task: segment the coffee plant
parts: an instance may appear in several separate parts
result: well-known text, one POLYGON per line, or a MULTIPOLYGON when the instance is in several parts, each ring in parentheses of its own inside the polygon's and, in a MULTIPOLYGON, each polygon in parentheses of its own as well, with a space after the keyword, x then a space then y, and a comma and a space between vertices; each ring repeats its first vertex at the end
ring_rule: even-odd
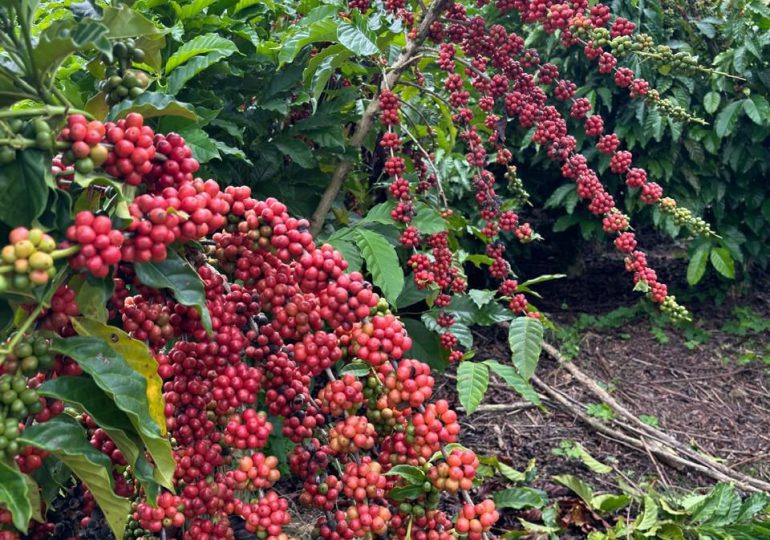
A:
POLYGON ((710 73, 689 55, 669 52, 604 5, 584 1, 408 2, 404 0, 331 2, 208 1, 103 5, 18 1, 0 5, 0 126, 2 253, 0 276, 3 342, 0 348, 0 502, 3 506, 1 538, 103 537, 104 521, 117 538, 226 539, 249 533, 259 538, 288 539, 293 518, 310 506, 317 517, 313 538, 488 539, 503 533, 494 501, 480 486, 479 455, 459 445, 459 418, 447 401, 433 397, 435 369, 457 361, 459 399, 469 414, 480 404, 492 370, 526 398, 540 403, 529 382, 538 360, 546 317, 531 303, 534 285, 557 276, 518 280, 512 262, 517 249, 542 238, 523 217, 528 198, 510 147, 529 146, 555 163, 622 256, 634 287, 676 321, 690 317, 648 263, 626 216, 591 163, 603 160, 642 204, 655 207, 698 236, 716 237, 706 223, 670 198, 633 156, 545 51, 529 47, 528 32, 547 32, 556 47, 579 50, 585 65, 605 76, 605 84, 679 122, 703 123, 623 65, 624 58, 654 53, 689 74, 710 73), (474 361, 470 325, 509 323, 512 364, 474 361), (76 530, 47 518, 58 514, 62 495, 83 501, 76 530), (287 186, 282 198, 255 180, 268 173, 287 186), (301 193, 298 187, 323 177, 323 193, 301 193), (408 306, 419 311, 420 320, 402 315, 408 306), (289 210, 314 202, 300 217, 289 210), (91 518, 97 505, 105 521, 91 518), (342 191, 347 205, 334 205, 342 191))

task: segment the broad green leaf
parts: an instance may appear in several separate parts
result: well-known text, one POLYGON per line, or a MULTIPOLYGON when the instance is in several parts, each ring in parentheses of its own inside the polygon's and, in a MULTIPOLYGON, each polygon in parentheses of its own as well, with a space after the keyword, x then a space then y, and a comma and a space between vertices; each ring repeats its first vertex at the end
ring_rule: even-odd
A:
POLYGON ((361 361, 354 361, 342 367, 339 371, 340 375, 343 375, 349 373, 355 375, 356 377, 360 377, 368 375, 371 371, 371 366, 361 361))
POLYGON ((406 486, 393 488, 388 494, 388 498, 397 501, 402 501, 416 498, 426 493, 422 485, 417 485, 411 484, 406 486))
POLYGON ((652 497, 648 495, 644 495, 644 507, 643 514, 637 519, 636 528, 641 531, 649 530, 656 526, 659 522, 658 515, 659 508, 652 497))
POLYGON ((379 223, 388 225, 392 225, 394 221, 391 214, 396 205, 394 201, 385 201, 387 202, 380 203, 370 208, 364 217, 360 220, 359 224, 372 223, 379 223))
POLYGON ((487 390, 489 381, 489 370, 488 366, 482 363, 476 363, 469 361, 464 361, 459 364, 457 372, 457 387, 458 397, 460 402, 466 410, 467 415, 472 414, 478 407, 482 400, 487 390))
POLYGON ((102 322, 106 322, 108 315, 107 304, 113 290, 114 285, 111 279, 99 280, 93 278, 89 279, 82 279, 79 284, 74 278, 69 285, 74 288, 76 292, 76 300, 82 314, 87 317, 98 320, 102 322))
POLYGON ((170 73, 176 68, 194 57, 216 51, 223 52, 229 51, 231 54, 238 51, 236 46, 233 42, 214 33, 207 33, 209 34, 200 35, 185 43, 171 55, 167 61, 165 67, 166 74, 170 73))
POLYGON ((288 156, 299 166, 306 169, 310 169, 316 166, 316 161, 310 148, 306 143, 297 139, 289 138, 285 138, 274 142, 275 146, 284 154, 288 156))
POLYGON ((735 270, 734 261, 728 249, 724 248, 715 248, 711 250, 710 259, 712 265, 720 274, 729 279, 735 279, 735 270))
POLYGON ((481 308, 486 305, 493 300, 496 295, 496 290, 488 290, 472 289, 467 292, 468 295, 476 305, 477 307, 481 308))
POLYGON ((356 55, 368 56, 380 52, 376 42, 377 40, 376 36, 368 27, 365 19, 358 14, 355 14, 352 22, 341 22, 338 27, 337 32, 337 40, 356 55))
POLYGON ((22 225, 28 226, 43 213, 48 197, 48 188, 53 185, 53 178, 50 169, 50 155, 32 148, 17 152, 16 159, 11 163, 2 166, 0 171, 0 219, 10 227, 14 227, 22 225))
POLYGON ((79 336, 65 339, 56 338, 52 346, 52 350, 74 359, 81 367, 114 402, 117 407, 126 413, 156 463, 159 476, 158 482, 173 490, 173 473, 175 466, 170 444, 161 434, 159 425, 150 416, 147 395, 147 383, 144 377, 128 365, 124 357, 115 351, 100 338, 79 336))
POLYGON ((593 498, 591 504, 593 508, 603 513, 612 514, 625 507, 632 501, 631 497, 627 495, 601 494, 603 495, 598 495, 593 498))
POLYGON ((169 289, 176 300, 186 306, 194 306, 200 315, 203 325, 207 332, 212 331, 210 314, 207 307, 204 287, 200 277, 190 264, 174 251, 170 250, 166 260, 159 262, 151 262, 138 264, 134 267, 138 278, 144 284, 154 288, 169 289))
POLYGON ((404 286, 404 275, 397 255, 393 245, 381 234, 366 229, 358 228, 356 232, 356 242, 366 263, 367 268, 372 277, 373 283, 381 289, 386 300, 394 304, 404 286))
POLYGON ((142 114, 145 118, 149 118, 167 116, 175 116, 195 121, 199 119, 193 108, 190 104, 177 101, 171 96, 167 94, 155 92, 145 92, 133 100, 125 100, 112 108, 108 118, 113 121, 126 116, 133 111, 142 114))
POLYGON ((188 4, 178 7, 178 5, 173 2, 170 3, 173 6, 178 18, 181 20, 185 20, 201 14, 209 6, 215 3, 218 0, 194 0, 188 4))
POLYGON ((94 448, 88 441, 85 430, 72 419, 64 415, 60 415, 44 423, 35 424, 27 428, 19 437, 19 443, 43 449, 56 457, 63 463, 88 486, 95 500, 104 514, 108 524, 118 538, 123 537, 127 516, 131 508, 129 500, 115 494, 112 487, 112 466, 108 457, 94 448))
POLYGON ((598 474, 606 474, 612 471, 611 467, 599 461, 595 458, 579 443, 574 443, 573 450, 577 456, 589 469, 598 474))
POLYGON ((564 274, 545 274, 525 281, 519 284, 519 287, 526 287, 528 288, 534 285, 542 283, 565 278, 568 275, 564 274))
POLYGON ((425 472, 419 467, 408 465, 396 465, 389 470, 385 475, 397 476, 401 477, 410 484, 422 485, 426 478, 425 472))
POLYGON ((518 317, 510 323, 508 340, 510 349, 512 354, 512 361, 518 372, 527 382, 535 372, 539 359, 542 347, 543 339, 543 328, 542 324, 539 320, 529 317, 518 317))
POLYGON ((289 36, 281 45, 278 57, 281 66, 288 63, 292 62, 303 47, 313 43, 324 42, 329 42, 334 43, 337 39, 337 21, 331 17, 313 22, 306 28, 301 29, 289 36))
POLYGON ((702 244, 696 250, 690 259, 687 270, 687 280, 690 285, 695 285, 701 280, 706 270, 710 248, 710 244, 702 244))
POLYGON ((29 486, 23 474, 15 467, 11 467, 4 461, 0 460, 0 503, 11 513, 13 524, 16 528, 25 533, 28 531, 28 524, 32 516, 33 511, 29 495, 29 486))
POLYGON ((112 46, 108 38, 108 28, 102 23, 89 19, 85 19, 79 22, 72 20, 57 21, 41 33, 37 43, 33 49, 32 57, 36 68, 40 73, 55 69, 70 55, 74 52, 94 48, 111 59, 112 55, 112 46))
POLYGON ((40 523, 43 523, 47 520, 42 516, 43 512, 41 494, 41 489, 37 482, 30 476, 23 473, 23 477, 28 487, 28 497, 32 510, 32 519, 40 523))
POLYGON ((105 430, 121 451, 129 463, 134 464, 140 453, 140 441, 127 415, 117 407, 112 399, 103 391, 99 387, 92 378, 84 376, 62 376, 44 382, 38 390, 41 395, 76 405, 84 412, 88 413, 94 420, 98 426, 105 430))
POLYGON ((196 56, 188 60, 185 64, 178 67, 167 78, 168 88, 168 92, 173 95, 177 94, 185 85, 189 81, 201 72, 213 65, 233 54, 234 50, 219 50, 199 56, 196 56))
POLYGON ((495 492, 493 496, 494 501, 497 508, 509 508, 513 509, 534 508, 542 508, 547 502, 547 496, 543 491, 528 487, 516 487, 495 492))
POLYGON ((430 207, 422 202, 415 205, 415 216, 412 223, 422 234, 436 234, 447 230, 448 224, 437 209, 430 207))
POLYGON ((204 130, 196 126, 190 126, 190 127, 180 130, 179 134, 184 137, 185 141, 192 151, 193 157, 201 163, 206 163, 214 159, 220 158, 220 154, 216 144, 204 130))
POLYGON ((145 343, 131 337, 121 329, 107 325, 95 320, 81 317, 72 320, 73 325, 79 335, 100 338, 116 352, 124 357, 129 366, 145 378, 147 386, 146 392, 150 415, 158 425, 162 435, 166 435, 165 414, 165 405, 162 388, 163 382, 157 372, 158 363, 145 343))
POLYGON ((508 365, 504 365, 494 360, 486 360, 485 362, 495 374, 501 378, 519 394, 528 401, 538 406, 543 405, 537 393, 530 383, 520 376, 516 371, 514 367, 508 365))
POLYGON ((704 108, 709 114, 713 114, 718 108, 721 101, 720 93, 713 91, 707 93, 704 97, 704 108))
POLYGON ((104 7, 101 21, 108 29, 110 38, 115 39, 134 38, 144 36, 155 36, 165 34, 166 30, 158 27, 151 21, 127 5, 122 4, 117 7, 104 7))
POLYGON ((743 101, 743 108, 748 117, 756 124, 761 125, 767 125, 770 121, 770 105, 765 97, 756 93, 743 101))
POLYGON ((578 477, 571 475, 558 475, 552 477, 555 482, 571 490, 590 506, 592 505, 592 501, 594 496, 592 488, 586 483, 578 477))
POLYGON ((734 130, 737 123, 738 117, 743 108, 741 108, 742 102, 740 101, 735 101, 728 104, 718 115, 715 124, 715 131, 718 137, 722 138, 731 134, 734 130))
POLYGON ((97 119, 102 120, 106 119, 107 115, 109 114, 110 106, 107 101, 107 95, 101 91, 91 97, 84 106, 84 110, 89 113, 97 119))

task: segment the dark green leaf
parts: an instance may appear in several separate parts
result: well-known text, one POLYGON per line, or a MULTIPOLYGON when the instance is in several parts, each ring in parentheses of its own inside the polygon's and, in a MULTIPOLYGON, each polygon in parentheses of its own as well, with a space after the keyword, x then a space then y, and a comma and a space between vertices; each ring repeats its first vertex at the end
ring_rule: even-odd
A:
POLYGON ((236 51, 228 49, 224 50, 219 50, 191 58, 184 64, 176 68, 167 78, 168 86, 168 92, 175 96, 185 85, 189 81, 201 72, 231 55, 236 51))
POLYGON ((284 138, 283 140, 275 141, 275 146, 284 154, 288 156, 298 165, 303 168, 308 169, 312 168, 316 165, 316 161, 310 148, 306 143, 296 139, 284 138))
POLYGON ((28 529, 28 524, 32 515, 32 507, 29 494, 29 486, 23 474, 15 467, 11 467, 3 461, 0 461, 0 502, 11 514, 14 526, 21 531, 26 533, 28 529))
POLYGON ((422 234, 436 234, 447 230, 447 223, 438 210, 423 203, 417 203, 415 206, 416 213, 412 223, 422 234))
POLYGON ((770 105, 765 97, 756 93, 743 101, 743 108, 748 117, 756 124, 761 125, 767 125, 770 121, 770 105))
POLYGON ((112 59, 112 47, 108 38, 108 28, 103 24, 90 19, 77 22, 71 20, 57 21, 41 33, 39 40, 33 50, 33 58, 37 69, 42 72, 55 68, 72 53, 94 47, 95 49, 112 59))
POLYGON ((598 495, 594 497, 591 504, 594 509, 606 514, 612 514, 625 507, 632 501, 631 497, 627 495, 622 495, 604 494, 602 495, 598 495))
POLYGON ((54 184, 50 168, 50 155, 35 149, 27 149, 23 151, 17 151, 16 159, 11 163, 1 166, 0 175, 0 219, 10 227, 14 227, 22 225, 28 226, 43 213, 48 197, 48 187, 54 184))
POLYGON ((367 269, 372 276, 373 283, 382 291, 384 296, 389 302, 394 304, 404 286, 404 275, 393 245, 381 234, 359 227, 356 231, 356 242, 366 263, 367 269))
POLYGON ((458 397, 460 402, 466 410, 467 415, 472 414, 478 407, 487 391, 489 380, 489 375, 488 366, 482 363, 476 363, 469 361, 464 361, 458 366, 457 375, 457 387, 458 397))
POLYGON ((543 328, 542 324, 539 320, 529 317, 518 317, 510 323, 508 340, 510 349, 512 354, 512 361, 518 372, 527 382, 534 373, 538 363, 542 347, 543 339, 543 328))
POLYGON ((135 268, 137 276, 142 283, 151 287, 170 290, 175 299, 180 303, 186 306, 193 306, 201 315, 201 320, 207 332, 212 332, 211 319, 206 303, 205 291, 200 277, 190 264, 174 251, 169 251, 167 259, 161 262, 152 262, 136 264, 135 268))
POLYGON ((416 498, 425 493, 422 485, 407 485, 409 486, 397 487, 392 489, 388 494, 388 498, 389 498, 395 501, 402 501, 416 498))
POLYGON ((420 321, 415 319, 404 317, 401 320, 413 342, 412 347, 408 354, 409 356, 419 360, 428 364, 434 369, 442 371, 446 368, 446 363, 441 353, 438 335, 428 330, 424 324, 420 321))
POLYGON ((143 36, 163 35, 166 31, 158 27, 151 21, 127 5, 122 4, 117 7, 104 7, 101 22, 108 28, 110 38, 115 39, 133 38, 143 36))
POLYGON ((742 101, 734 101, 727 105, 717 116, 715 126, 715 131, 718 137, 722 138, 730 134, 734 131, 741 109, 742 101))
POLYGON ((43 449, 56 457, 86 484, 103 512, 110 527, 117 537, 122 537, 125 529, 127 515, 130 511, 130 501, 115 494, 112 488, 112 466, 109 458, 97 450, 89 443, 84 429, 75 421, 65 415, 60 415, 46 422, 30 426, 19 436, 20 443, 43 449))
POLYGON ((113 121, 126 116, 131 112, 136 112, 141 114, 146 118, 169 116, 175 116, 184 118, 195 121, 199 119, 193 108, 190 104, 177 101, 171 96, 163 93, 153 92, 145 92, 133 100, 126 100, 113 107, 108 117, 108 119, 113 121))

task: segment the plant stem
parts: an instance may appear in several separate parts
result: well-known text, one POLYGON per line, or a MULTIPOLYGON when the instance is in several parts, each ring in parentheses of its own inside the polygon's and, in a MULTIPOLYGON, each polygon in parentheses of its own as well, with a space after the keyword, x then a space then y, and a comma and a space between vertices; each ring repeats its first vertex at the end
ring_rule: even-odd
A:
POLYGON ((28 109, 12 110, 0 110, 0 118, 14 118, 21 117, 44 116, 60 116, 70 113, 77 114, 81 114, 89 119, 95 119, 92 115, 86 111, 76 109, 66 106, 58 106, 46 105, 46 106, 28 109))
POLYGON ((5 348, 0 349, 0 366, 4 363, 7 354, 11 353, 16 345, 42 312, 44 308, 44 304, 40 302, 25 320, 19 328, 16 334, 11 339, 5 348))
POLYGON ((56 260, 69 257, 76 254, 80 251, 81 247, 80 245, 74 245, 67 248, 56 250, 50 253, 51 257, 56 260))
MULTIPOLYGON (((419 53, 419 48, 427 37, 430 25, 437 19, 449 0, 433 0, 425 12, 414 40, 409 40, 382 83, 381 88, 392 88, 398 81, 403 73, 419 53)), ((325 220, 347 176, 353 168, 353 162, 349 160, 343 160, 338 165, 332 176, 328 185, 311 219, 311 232, 316 235, 322 228, 325 220)), ((370 102, 358 123, 349 144, 356 148, 361 146, 374 125, 374 120, 379 107, 375 96, 370 102)))

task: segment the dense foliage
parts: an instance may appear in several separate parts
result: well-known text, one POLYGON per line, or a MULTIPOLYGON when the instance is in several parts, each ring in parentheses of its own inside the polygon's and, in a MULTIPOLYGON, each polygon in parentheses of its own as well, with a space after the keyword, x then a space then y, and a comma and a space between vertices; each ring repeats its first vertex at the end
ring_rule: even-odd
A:
POLYGON ((6 240, 0 274, 2 316, 0 462, 3 538, 104 535, 86 514, 78 527, 51 520, 66 493, 98 506, 116 537, 233 538, 244 530, 268 539, 284 539, 297 502, 318 510, 314 538, 488 538, 503 533, 494 499, 477 487, 492 473, 514 482, 523 476, 504 464, 459 446, 458 417, 445 400, 433 400, 434 370, 458 361, 458 395, 468 414, 479 405, 492 371, 528 400, 541 404, 531 385, 547 320, 530 301, 536 284, 559 276, 515 280, 515 256, 540 237, 524 217, 529 197, 513 156, 529 152, 527 171, 545 159, 571 189, 621 254, 634 287, 676 321, 690 317, 648 263, 611 183, 622 183, 629 197, 715 246, 706 255, 720 274, 733 274, 731 253, 704 221, 669 197, 624 143, 568 75, 567 66, 549 61, 552 49, 577 52, 583 67, 602 76, 597 88, 620 93, 677 126, 705 122, 652 87, 622 61, 645 57, 695 78, 713 76, 694 56, 662 46, 604 5, 585 1, 407 2, 228 1, 159 2, 139 0, 134 5, 14 1, 0 4, 0 131, 0 219, 6 240), (474 360, 471 325, 509 324, 512 363, 474 360), (542 33, 550 37, 542 48, 533 46, 542 33), (281 494, 299 491, 296 502, 281 494))

